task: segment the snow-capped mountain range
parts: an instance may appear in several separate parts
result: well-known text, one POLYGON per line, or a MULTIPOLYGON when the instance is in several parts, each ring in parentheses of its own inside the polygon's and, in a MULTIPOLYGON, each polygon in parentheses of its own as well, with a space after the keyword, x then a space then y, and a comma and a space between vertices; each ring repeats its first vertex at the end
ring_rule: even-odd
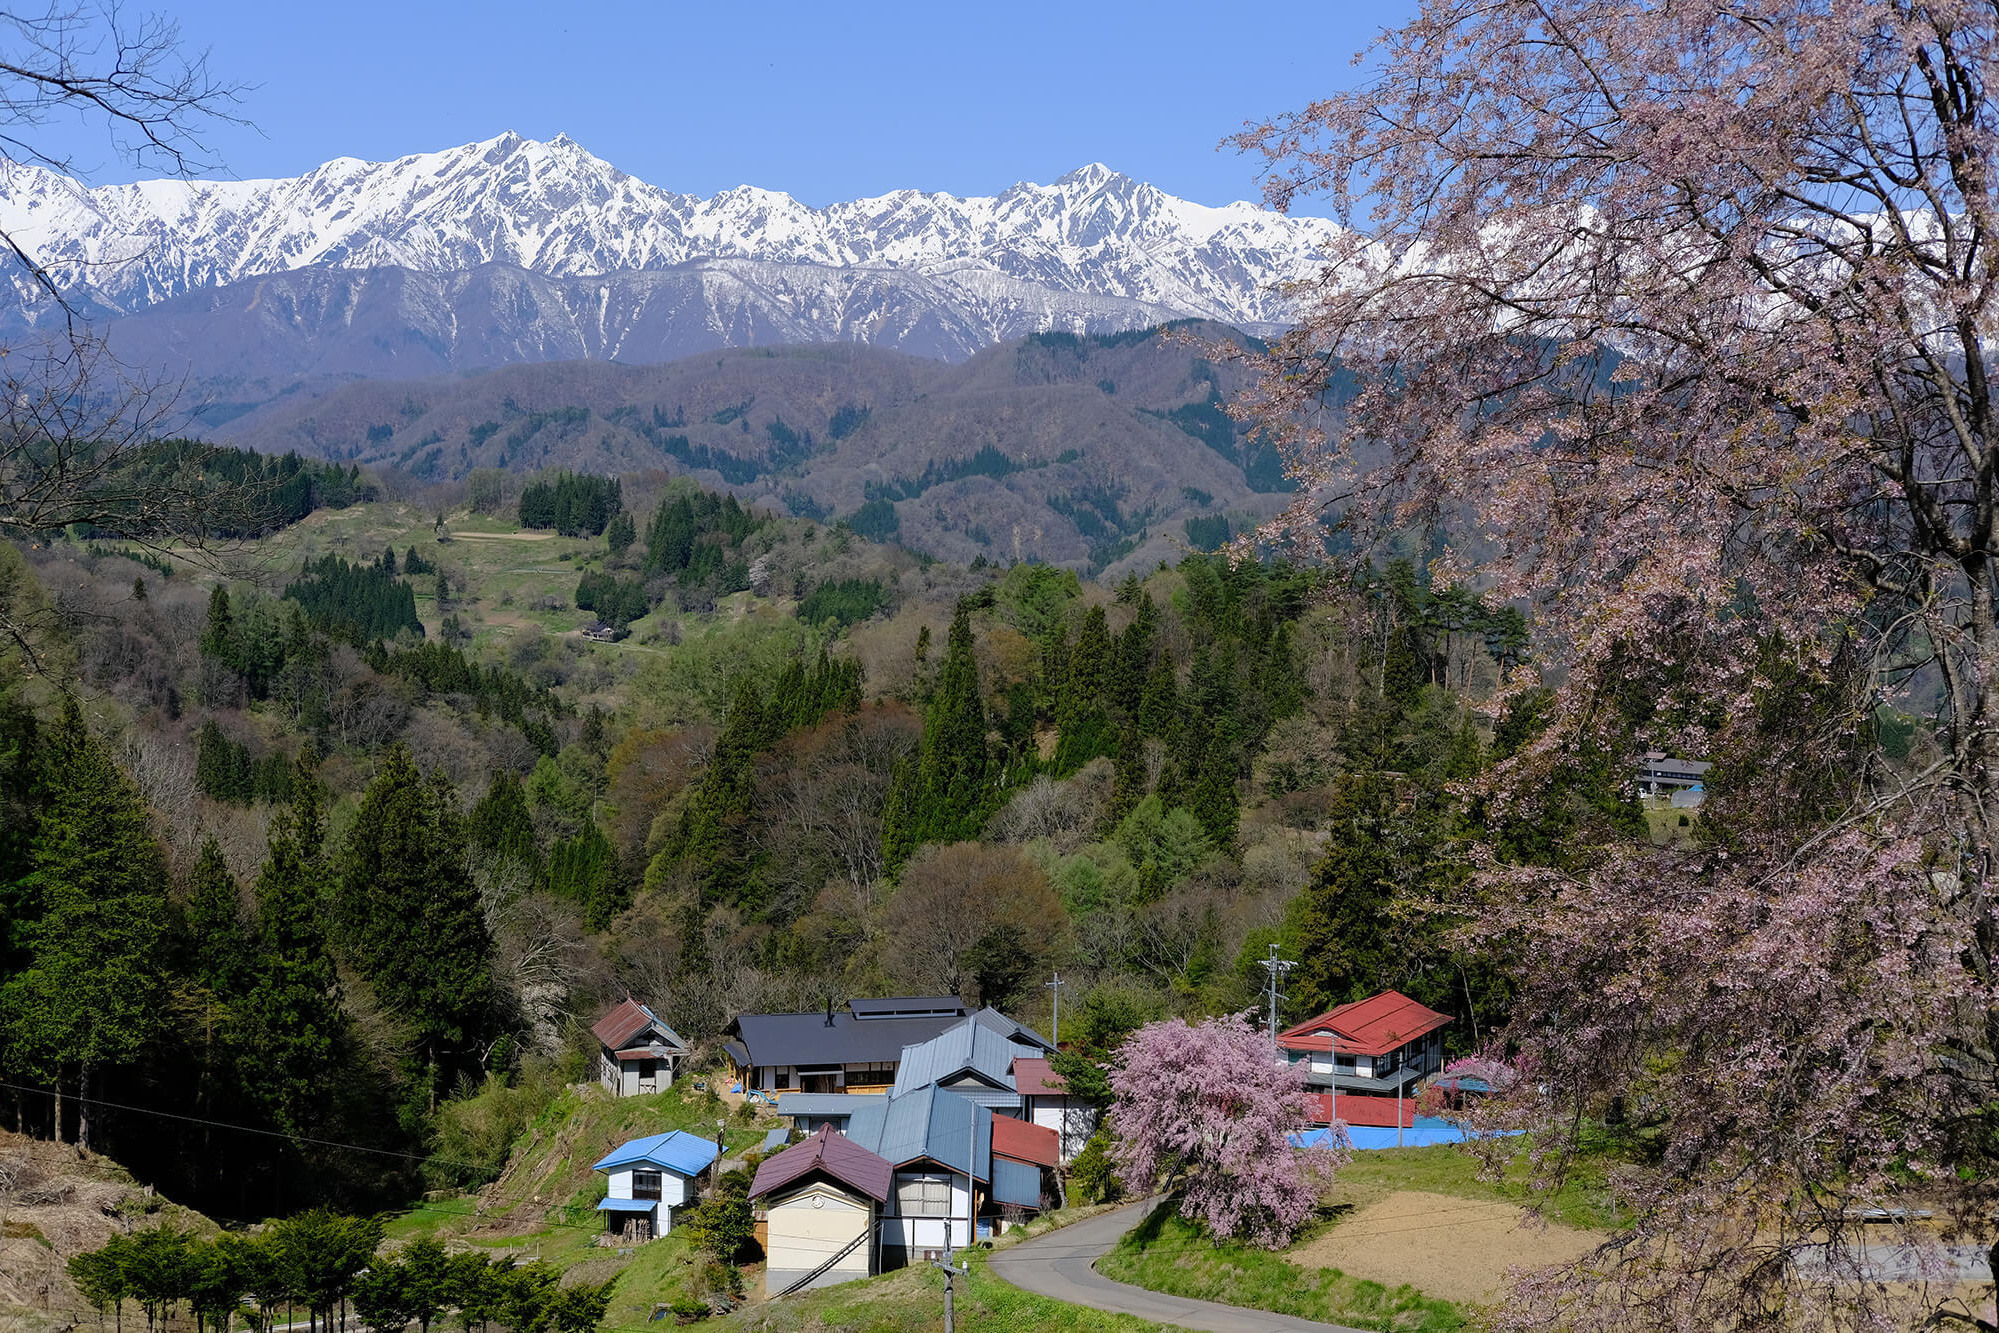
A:
MULTIPOLYGON (((0 229, 45 268, 78 305, 112 320, 140 351, 201 340, 241 345, 231 364, 196 368, 224 373, 322 369, 351 373, 404 373, 561 356, 662 360, 706 347, 821 340, 874 342, 953 360, 994 342, 1038 331, 1104 332, 1195 316, 1260 330, 1287 322, 1277 283, 1308 275, 1332 223, 1276 214, 1246 202, 1208 208, 1093 164, 1045 186, 1023 182, 989 198, 906 191, 813 209, 784 194, 746 186, 701 199, 629 177, 563 135, 544 143, 511 135, 379 164, 339 158, 295 179, 240 181, 153 181, 93 188, 36 166, 0 161, 0 229), (367 336, 429 349, 405 366, 378 366, 342 341, 374 301, 367 336)), ((15 263, 10 323, 33 322, 51 305, 15 263)))

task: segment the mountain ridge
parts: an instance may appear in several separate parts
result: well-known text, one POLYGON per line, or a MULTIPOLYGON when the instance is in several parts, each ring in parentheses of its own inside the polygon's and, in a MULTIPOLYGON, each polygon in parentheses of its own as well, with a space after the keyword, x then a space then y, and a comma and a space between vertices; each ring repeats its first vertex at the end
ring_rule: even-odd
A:
MULTIPOLYGON (((704 198, 650 185, 593 156, 565 134, 543 143, 509 132, 491 139, 377 164, 339 157, 297 177, 243 181, 153 181, 90 187, 36 165, 0 161, 0 226, 78 301, 107 316, 126 316, 189 293, 311 268, 459 273, 495 262, 561 280, 666 270, 692 262, 727 259, 936 276, 977 268, 1057 293, 1108 298, 1251 328, 1285 323, 1289 309, 1277 286, 1308 275, 1334 223, 1277 214, 1243 202, 1214 208, 1174 197, 1094 162, 1047 185, 1023 181, 989 197, 906 190, 812 208, 780 192, 745 184, 704 198)), ((51 305, 18 262, 8 270, 21 320, 34 321, 51 305)))

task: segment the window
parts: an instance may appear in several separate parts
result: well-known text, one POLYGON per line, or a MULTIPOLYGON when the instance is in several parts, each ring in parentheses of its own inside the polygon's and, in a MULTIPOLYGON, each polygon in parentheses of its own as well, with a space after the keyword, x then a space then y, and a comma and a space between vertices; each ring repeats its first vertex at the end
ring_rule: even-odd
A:
POLYGON ((634 1171, 631 1196, 636 1199, 658 1201, 662 1198, 663 1174, 657 1171, 634 1171))
POLYGON ((906 1217, 949 1217, 951 1207, 951 1186, 949 1177, 941 1175, 904 1175, 897 1178, 897 1201, 899 1215, 906 1217))
POLYGON ((651 1080, 656 1077, 656 1059, 648 1058, 638 1061, 638 1071, 640 1079, 651 1080))
POLYGON ((779 1090, 790 1090, 792 1074, 791 1069, 787 1067, 775 1071, 774 1080, 774 1087, 779 1090))

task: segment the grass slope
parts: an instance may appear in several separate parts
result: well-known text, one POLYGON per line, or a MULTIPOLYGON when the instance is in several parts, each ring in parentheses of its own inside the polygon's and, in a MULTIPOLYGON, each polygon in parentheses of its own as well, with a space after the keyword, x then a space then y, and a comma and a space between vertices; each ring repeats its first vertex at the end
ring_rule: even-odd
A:
POLYGON ((1104 1276, 1165 1293, 1392 1333, 1451 1333, 1465 1325, 1464 1315, 1448 1302, 1432 1299, 1410 1286, 1392 1288, 1331 1269, 1305 1270, 1278 1253, 1230 1242, 1214 1243, 1203 1230, 1173 1214, 1174 1204, 1166 1202, 1096 1265, 1104 1276))

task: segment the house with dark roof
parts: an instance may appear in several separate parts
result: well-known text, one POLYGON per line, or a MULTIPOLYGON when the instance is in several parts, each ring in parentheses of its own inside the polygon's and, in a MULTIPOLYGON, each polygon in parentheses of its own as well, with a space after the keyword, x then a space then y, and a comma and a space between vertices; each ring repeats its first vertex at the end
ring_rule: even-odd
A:
POLYGON ((1675 759, 1656 749, 1641 756, 1635 766, 1636 783, 1648 794, 1656 796, 1682 790, 1704 791, 1706 776, 1713 766, 1709 761, 1675 759))
POLYGON ((1397 991, 1387 991, 1335 1008, 1278 1033, 1277 1046, 1290 1063, 1303 1066, 1306 1083, 1316 1087, 1393 1097, 1399 1089, 1411 1096, 1421 1081, 1442 1069, 1442 1029, 1451 1022, 1449 1016, 1433 1011, 1397 991))
POLYGON ((903 1049, 890 1093, 896 1096, 934 1084, 996 1111, 1019 1114, 1022 1104, 1013 1075, 1014 1061, 1021 1057, 1046 1057, 1053 1045, 1023 1025, 988 1007, 962 1020, 930 1039, 903 1049))
POLYGON ((1096 1128, 1098 1115, 1088 1102, 1071 1094, 1065 1079, 1053 1070, 1046 1057, 1016 1056, 1012 1066, 1012 1079, 1021 1101, 1020 1115, 1023 1120, 1055 1132, 1058 1137, 1060 1163, 1067 1165, 1079 1154, 1096 1128))
POLYGON ((642 1242, 670 1233, 674 1209, 696 1202, 696 1180, 719 1156, 718 1143, 680 1130, 635 1139, 619 1145, 593 1165, 593 1170, 608 1173, 607 1195, 596 1207, 606 1216, 607 1231, 625 1241, 642 1242))
POLYGON ((767 1256, 766 1290, 771 1296, 853 1280, 879 1271, 878 1233, 882 1209, 888 1204, 894 1184, 894 1168, 886 1159, 826 1127, 805 1140, 767 1159, 758 1167, 749 1195, 756 1217, 756 1235, 767 1256))
POLYGON ((742 1014, 728 1026, 723 1048, 744 1088, 776 1093, 799 1091, 815 1093, 886 1092, 893 1085, 904 1048, 931 1039, 968 1016, 964 1004, 950 997, 892 997, 850 1000, 840 1009, 829 1000, 823 1013, 742 1014))
POLYGON ((670 1087, 680 1064, 691 1052, 686 1043, 646 1005, 629 998, 603 1015, 591 1029, 600 1046, 599 1082, 616 1096, 631 1096, 662 1091, 670 1087))

